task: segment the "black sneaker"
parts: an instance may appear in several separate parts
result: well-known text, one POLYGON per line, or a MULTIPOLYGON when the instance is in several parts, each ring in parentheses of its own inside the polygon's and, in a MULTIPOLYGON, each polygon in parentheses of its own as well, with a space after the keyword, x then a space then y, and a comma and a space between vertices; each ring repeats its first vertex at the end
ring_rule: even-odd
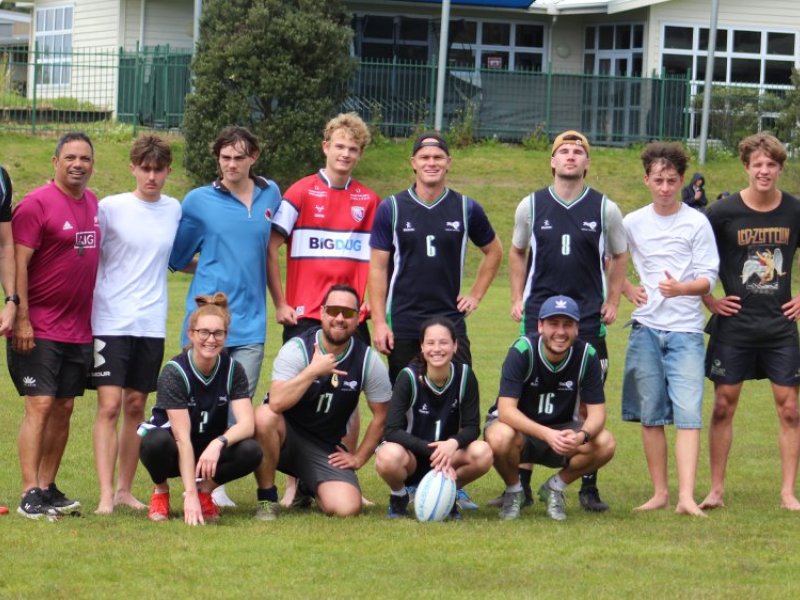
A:
POLYGON ((599 490, 595 487, 587 487, 579 491, 579 501, 584 510, 591 512, 604 512, 610 509, 609 508, 608 504, 602 501, 599 495, 599 490))
POLYGON ((80 516, 80 501, 68 499, 56 486, 53 481, 46 489, 42 490, 42 495, 44 502, 50 505, 59 513, 63 515, 71 515, 80 516))
POLYGON ((54 521, 58 518, 59 514, 56 509, 45 502, 43 498, 42 489, 35 487, 27 491, 24 495, 17 510, 18 514, 30 519, 36 520, 44 518, 50 521, 54 521))
POLYGON ((529 484, 521 486, 523 487, 524 499, 522 504, 522 508, 528 507, 534 504, 534 500, 531 485, 529 484))
POLYGON ((392 519, 408 517, 408 507, 410 499, 408 492, 401 496, 390 494, 389 501, 388 517, 392 519))
POLYGON ((295 496, 290 505, 289 508, 294 509, 307 509, 311 507, 314 497, 305 485, 299 478, 297 480, 295 496))
POLYGON ((457 500, 453 505, 449 514, 446 520, 451 521, 462 521, 462 515, 459 510, 459 506, 457 500))

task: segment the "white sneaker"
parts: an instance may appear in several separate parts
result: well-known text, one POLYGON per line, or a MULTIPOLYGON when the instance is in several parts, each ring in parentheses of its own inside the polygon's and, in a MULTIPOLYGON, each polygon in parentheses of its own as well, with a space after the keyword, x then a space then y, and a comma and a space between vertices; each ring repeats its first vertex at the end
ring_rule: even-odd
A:
POLYGON ((212 499, 214 503, 219 507, 235 507, 236 505, 229 497, 226 492, 224 485, 222 485, 214 489, 212 493, 212 499))

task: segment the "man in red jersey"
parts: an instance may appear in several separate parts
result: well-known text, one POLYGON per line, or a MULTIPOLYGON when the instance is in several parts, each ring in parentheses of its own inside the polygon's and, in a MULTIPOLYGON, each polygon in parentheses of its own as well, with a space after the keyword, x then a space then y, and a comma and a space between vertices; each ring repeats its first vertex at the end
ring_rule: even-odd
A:
MULTIPOLYGON (((370 140, 369 128, 355 112, 339 114, 325 126, 322 148, 326 158, 325 166, 316 173, 299 180, 287 189, 274 219, 268 252, 268 285, 276 310, 276 320, 284 326, 283 343, 307 330, 321 326, 321 307, 325 293, 331 286, 344 284, 353 287, 364 299, 369 269, 369 237, 375 212, 380 201, 376 193, 351 176, 370 140), (279 248, 287 243, 285 291, 281 275, 279 261, 279 248)), ((366 322, 368 315, 366 303, 362 302, 356 336, 369 346, 371 339, 366 322)), ((348 426, 348 433, 343 443, 350 448, 356 447, 360 424, 357 411, 348 426)), ((294 497, 294 486, 288 485, 282 504, 289 505, 294 497)))
MULTIPOLYGON (((369 238, 375 211, 380 199, 374 192, 351 176, 370 140, 369 130, 363 120, 354 112, 339 115, 326 124, 322 146, 326 159, 325 167, 293 184, 285 193, 279 209, 273 220, 273 234, 270 240, 268 256, 268 279, 270 292, 276 308, 276 320, 284 326, 283 343, 308 329, 320 326, 320 308, 325 291, 333 285, 344 284, 352 286, 363 299, 369 270, 369 238), (282 282, 278 257, 279 247, 287 243, 287 267, 285 292, 282 282)), ((357 335, 366 343, 371 343, 366 323, 366 305, 362 304, 357 335)))

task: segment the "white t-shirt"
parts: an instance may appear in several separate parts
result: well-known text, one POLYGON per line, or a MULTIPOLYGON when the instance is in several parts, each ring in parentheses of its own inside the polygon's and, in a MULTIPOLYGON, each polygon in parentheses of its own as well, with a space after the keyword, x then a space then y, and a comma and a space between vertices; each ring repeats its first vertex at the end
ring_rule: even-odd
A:
POLYGON ((172 197, 164 196, 153 202, 144 201, 129 192, 104 198, 99 204, 98 216, 102 234, 100 261, 94 293, 92 320, 93 335, 152 337, 165 338, 168 305, 167 286, 168 261, 181 215, 180 203, 172 197))
POLYGON ((666 278, 666 270, 678 281, 691 281, 701 277, 708 279, 711 290, 715 286, 719 265, 716 242, 710 225, 704 214, 683 204, 677 213, 667 216, 659 216, 650 204, 627 215, 623 220, 631 256, 641 284, 645 289, 648 299, 646 305, 635 309, 631 317, 646 327, 668 331, 687 332, 703 332, 705 322, 700 296, 683 296, 664 298, 659 291, 658 283, 666 278))

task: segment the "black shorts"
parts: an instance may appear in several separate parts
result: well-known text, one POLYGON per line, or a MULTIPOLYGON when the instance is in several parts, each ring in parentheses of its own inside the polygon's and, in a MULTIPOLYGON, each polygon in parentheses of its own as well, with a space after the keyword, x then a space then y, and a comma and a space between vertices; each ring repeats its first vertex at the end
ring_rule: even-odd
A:
MULTIPOLYGON (((401 370, 410 364, 410 362, 420 354, 420 344, 418 340, 403 339, 401 340, 394 339, 394 347, 388 358, 389 372, 390 380, 393 385, 401 370)), ((455 361, 471 365, 472 361, 469 338, 465 336, 457 338, 457 350, 454 357, 455 361)))
POLYGON ((147 393, 156 391, 158 379, 164 354, 164 338, 159 338, 132 336, 96 336, 94 340, 94 365, 90 373, 88 388, 94 389, 104 385, 124 387, 147 393))
POLYGON ((713 336, 709 340, 705 359, 706 377, 717 384, 736 384, 753 379, 768 379, 775 384, 785 386, 800 386, 800 349, 797 345, 771 348, 761 348, 733 346, 716 341, 713 336))
MULTIPOLYGON (((543 465, 552 468, 562 468, 568 466, 570 458, 556 453, 544 440, 527 435, 523 433, 523 445, 520 457, 520 464, 530 463, 543 465)), ((580 421, 572 421, 567 423, 554 425, 552 424, 546 426, 557 430, 572 429, 574 432, 580 430, 584 423, 580 421)), ((484 430, 484 437, 485 439, 487 429, 500 420, 495 416, 490 414, 486 418, 484 430)))
MULTIPOLYGON (((297 318, 297 325, 284 325, 283 330, 282 339, 284 344, 292 338, 300 335, 310 329, 321 327, 321 320, 310 318, 297 318)), ((370 332, 366 321, 360 322, 356 331, 355 336, 369 346, 372 342, 370 332)))
POLYGON ((58 398, 69 398, 83 395, 86 386, 87 376, 92 363, 92 343, 80 344, 38 339, 34 340, 35 346, 30 354, 17 353, 13 348, 12 339, 7 339, 7 361, 11 377, 20 396, 46 396, 58 398))
POLYGON ((329 464, 328 457, 335 449, 325 448, 319 443, 295 431, 289 422, 285 420, 286 430, 286 438, 281 448, 277 469, 282 472, 300 479, 316 496, 316 491, 319 484, 329 481, 342 481, 350 484, 360 491, 360 487, 354 470, 335 467, 329 464))

